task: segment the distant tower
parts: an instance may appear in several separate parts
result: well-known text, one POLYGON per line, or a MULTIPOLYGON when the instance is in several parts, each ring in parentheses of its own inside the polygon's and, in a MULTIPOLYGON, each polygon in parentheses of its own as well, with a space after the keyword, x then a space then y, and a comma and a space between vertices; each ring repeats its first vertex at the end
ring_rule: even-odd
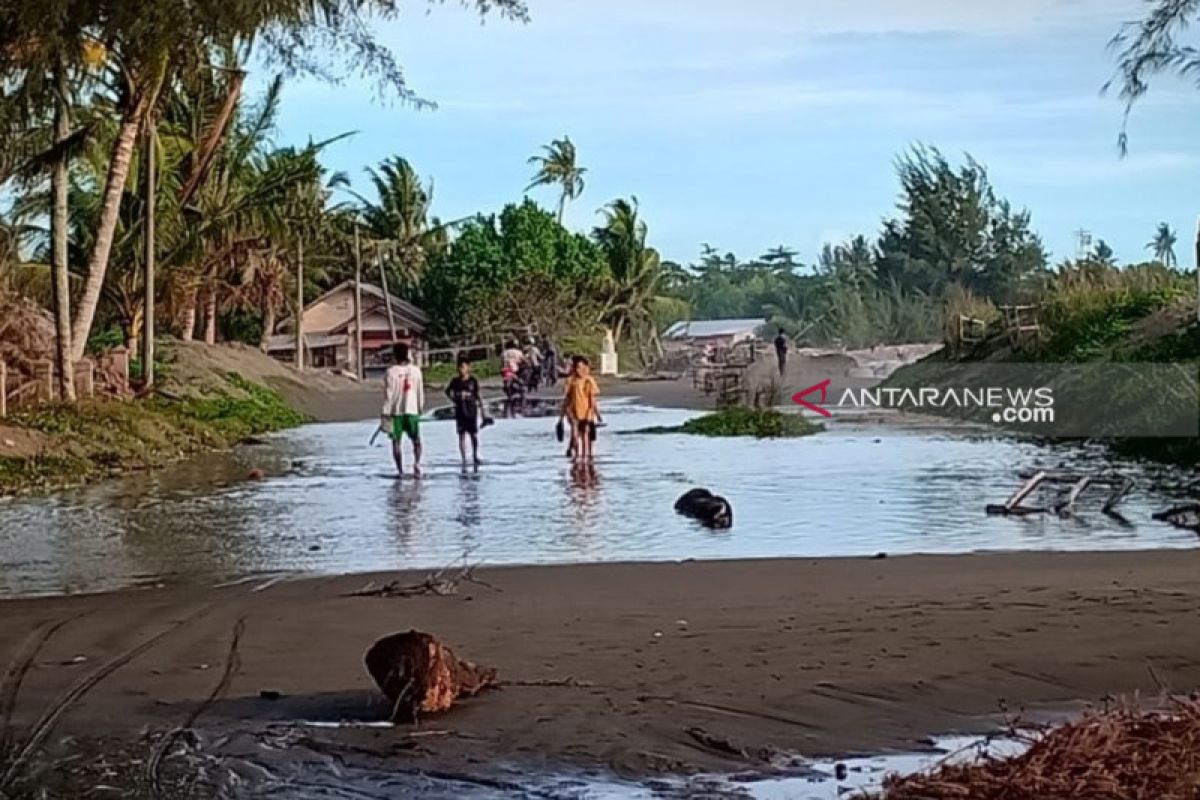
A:
POLYGON ((1077 242, 1077 252, 1076 259, 1079 260, 1086 258, 1091 251, 1093 242, 1092 232, 1082 229, 1075 231, 1077 242))

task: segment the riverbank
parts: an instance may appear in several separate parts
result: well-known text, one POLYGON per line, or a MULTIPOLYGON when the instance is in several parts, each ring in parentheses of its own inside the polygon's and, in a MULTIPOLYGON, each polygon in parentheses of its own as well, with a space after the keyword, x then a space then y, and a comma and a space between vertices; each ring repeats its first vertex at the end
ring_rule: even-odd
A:
POLYGON ((78 485, 129 472, 152 469, 202 453, 226 449, 250 437, 292 427, 317 419, 336 420, 342 407, 365 401, 368 387, 329 373, 300 373, 252 348, 238 345, 209 346, 197 343, 163 342, 161 349, 160 381, 153 396, 127 401, 91 401, 69 406, 51 406, 26 410, 0 422, 0 496, 78 485))
POLYGON ((1133 691, 1155 696, 1161 682, 1183 693, 1200 684, 1200 643, 1191 633, 1200 594, 1195 583, 1200 551, 1097 554, 1036 553, 873 559, 821 559, 499 568, 477 571, 478 582, 462 582, 454 596, 389 599, 346 596, 372 582, 421 583, 424 574, 357 575, 209 589, 163 589, 76 597, 8 601, 0 605, 0 649, 9 660, 39 631, 66 620, 37 655, 22 688, 14 719, 22 727, 89 672, 165 631, 161 641, 114 672, 67 712, 52 736, 104 737, 111 742, 137 742, 143 729, 164 730, 178 724, 218 685, 236 621, 246 621, 230 686, 195 726, 212 732, 263 731, 270 723, 376 719, 386 716, 360 660, 368 644, 383 634, 415 627, 442 636, 462 657, 497 667, 505 685, 419 727, 441 732, 398 754, 391 747, 412 730, 321 730, 326 741, 375 751, 396 765, 487 774, 498 763, 526 765, 530 772, 568 766, 606 769, 624 775, 761 768, 755 753, 780 751, 814 755, 911 748, 933 733, 987 731, 1002 712, 1054 710, 1133 691), (750 754, 744 757, 697 741, 695 728, 750 754))

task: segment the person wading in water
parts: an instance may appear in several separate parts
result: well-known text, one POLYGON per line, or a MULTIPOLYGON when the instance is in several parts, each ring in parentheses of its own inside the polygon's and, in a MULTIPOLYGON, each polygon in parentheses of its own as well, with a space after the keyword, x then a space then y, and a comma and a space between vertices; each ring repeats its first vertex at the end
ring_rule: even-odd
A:
POLYGON ((458 375, 447 385, 446 392, 454 407, 456 427, 459 438, 459 447, 464 469, 467 463, 467 442, 470 441, 474 467, 480 467, 478 435, 481 411, 483 407, 478 380, 471 375, 471 363, 465 358, 459 358, 458 363, 458 375))
POLYGON ((565 417, 570 426, 571 443, 567 454, 578 460, 588 461, 592 458, 597 424, 601 422, 598 406, 599 389, 595 379, 590 375, 590 365, 588 359, 582 356, 575 356, 572 360, 572 373, 566 383, 563 403, 560 413, 560 425, 565 417))
POLYGON ((395 364, 388 369, 385 376, 385 399, 382 412, 385 430, 389 431, 392 441, 393 458, 398 472, 403 477, 403 440, 406 435, 412 441, 414 462, 414 477, 421 477, 422 444, 420 437, 419 421, 425 403, 423 376, 420 368, 410 363, 410 353, 408 344, 396 343, 393 348, 395 364))

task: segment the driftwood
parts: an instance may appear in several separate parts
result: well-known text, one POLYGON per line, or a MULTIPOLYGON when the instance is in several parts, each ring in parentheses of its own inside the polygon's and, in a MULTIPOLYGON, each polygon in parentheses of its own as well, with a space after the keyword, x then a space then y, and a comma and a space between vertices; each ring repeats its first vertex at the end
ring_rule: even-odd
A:
POLYGON ((395 722, 414 722, 422 715, 447 711, 458 698, 473 696, 496 684, 497 669, 477 666, 470 662, 459 660, 450 648, 430 634, 417 631, 388 635, 370 646, 364 658, 367 670, 392 705, 391 719, 395 722))
POLYGON ((1020 474, 1025 482, 1002 504, 990 504, 985 507, 986 514, 1008 516, 1026 516, 1035 514, 1054 513, 1060 516, 1070 516, 1074 511, 1077 503, 1085 492, 1092 487, 1106 488, 1108 493, 1102 507, 1103 513, 1120 518, 1115 508, 1135 486, 1133 479, 1119 473, 1107 474, 1040 470, 1020 474), (1062 498, 1050 506, 1032 506, 1025 504, 1029 497, 1040 488, 1054 485, 1071 487, 1062 498))
POLYGON ((1176 505, 1165 511, 1153 514, 1152 518, 1158 521, 1163 521, 1179 528, 1200 532, 1200 504, 1193 504, 1176 505))
POLYGON ((502 593, 502 589, 474 576, 474 570, 480 565, 475 564, 465 566, 452 573, 449 568, 443 568, 427 575, 423 581, 411 584, 403 584, 398 581, 392 581, 379 586, 369 583, 361 589, 347 594, 352 597, 374 597, 401 598, 427 595, 440 596, 450 596, 456 594, 461 583, 472 583, 502 593))

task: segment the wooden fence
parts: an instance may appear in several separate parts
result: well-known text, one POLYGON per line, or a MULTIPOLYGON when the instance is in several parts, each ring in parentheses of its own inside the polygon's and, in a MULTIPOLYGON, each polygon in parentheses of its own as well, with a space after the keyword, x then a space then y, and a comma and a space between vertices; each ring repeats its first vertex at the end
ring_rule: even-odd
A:
MULTIPOLYGON (((0 418, 6 417, 11 410, 53 403, 57 398, 56 373, 53 362, 49 360, 32 361, 32 374, 26 377, 0 360, 0 418)), ((130 394, 129 371, 129 352, 123 348, 118 348, 101 356, 98 360, 84 359, 73 363, 73 375, 77 399, 89 399, 97 396, 97 374, 101 376, 105 396, 126 397, 130 394)))

